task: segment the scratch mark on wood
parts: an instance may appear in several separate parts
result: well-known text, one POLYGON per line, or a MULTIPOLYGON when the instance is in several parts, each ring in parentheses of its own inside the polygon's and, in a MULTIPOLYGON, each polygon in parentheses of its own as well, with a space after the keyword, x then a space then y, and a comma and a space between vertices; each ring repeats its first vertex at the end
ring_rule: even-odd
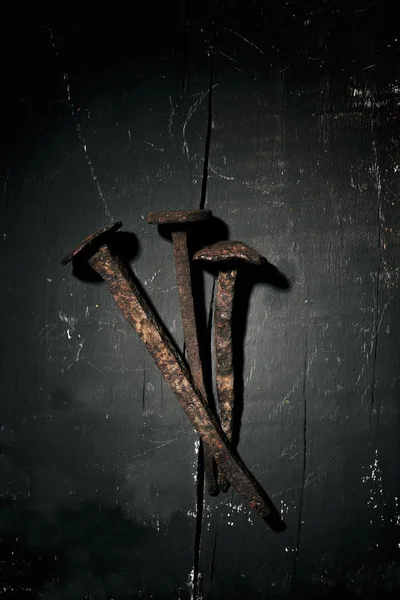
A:
POLYGON ((106 216, 111 218, 112 216, 106 199, 101 188, 99 180, 94 170, 94 168, 87 149, 87 143, 82 131, 82 129, 77 117, 74 105, 71 98, 71 87, 69 81, 68 73, 64 72, 64 79, 66 86, 67 98, 71 113, 72 119, 74 120, 77 134, 89 168, 92 179, 96 186, 98 193, 103 205, 105 214, 106 216))
POLYGON ((363 13, 369 10, 376 5, 378 0, 374 0, 374 1, 367 5, 366 7, 354 10, 351 14, 363 13))
MULTIPOLYGON (((82 129, 77 117, 75 107, 71 98, 71 86, 70 86, 68 73, 64 71, 64 79, 66 86, 67 101, 70 108, 72 118, 76 127, 76 131, 84 153, 91 175, 92 179, 95 184, 104 208, 105 214, 108 218, 112 216, 109 209, 107 200, 106 199, 101 188, 99 180, 94 170, 93 165, 87 150, 87 143, 83 134, 82 129)), ((48 23, 46 23, 55 56, 58 58, 58 54, 52 29, 48 23)))
POLYGON ((229 60, 229 61, 233 62, 237 71, 242 72, 242 68, 241 70, 237 65, 237 60, 236 62, 235 58, 234 58, 227 54, 221 51, 219 51, 218 54, 223 56, 229 60))
POLYGON ((49 23, 47 21, 46 23, 46 27, 47 27, 51 42, 52 46, 52 48, 56 57, 58 57, 58 52, 55 43, 55 41, 52 29, 49 23))
POLYGON ((41 347, 42 346, 44 341, 48 342, 48 337, 50 333, 56 329, 56 325, 54 324, 49 323, 44 326, 40 331, 38 336, 39 342, 39 347, 41 347))
POLYGON ((92 362, 86 358, 84 357, 83 356, 81 360, 82 360, 90 366, 96 370, 101 373, 104 373, 105 371, 106 370, 102 369, 92 362))
POLYGON ((221 26, 221 28, 237 36, 247 43, 249 45, 255 49, 261 54, 264 55, 264 51, 258 46, 253 42, 246 38, 244 36, 237 32, 225 26, 221 26))
POLYGON ((85 340, 83 337, 82 339, 80 339, 78 343, 75 357, 68 363, 67 368, 67 372, 75 363, 79 362, 80 358, 80 356, 85 340))
MULTIPOLYGON (((133 459, 139 458, 157 450, 170 444, 177 441, 178 439, 179 438, 174 438, 174 439, 166 441, 157 445, 142 453, 140 453, 131 457, 130 460, 135 460, 133 459)), ((127 470, 134 468, 135 468, 136 465, 130 465, 127 470)))
POLYGON ((209 168, 214 174, 222 179, 229 180, 227 181, 232 181, 236 178, 234 177, 225 175, 219 172, 210 164, 209 163, 209 168))
MULTIPOLYGON (((185 119, 182 129, 183 147, 183 151, 187 156, 189 163, 191 160, 186 136, 186 132, 188 124, 193 115, 197 110, 203 101, 206 96, 210 93, 210 89, 207 89, 204 93, 200 94, 197 99, 194 103, 190 108, 185 119)), ((212 89, 216 87, 217 84, 214 84, 212 89)))
MULTIPOLYGON (((304 374, 300 374, 296 379, 290 390, 286 393, 284 397, 277 406, 270 414, 270 418, 276 417, 285 405, 289 404, 289 399, 299 386, 304 379, 304 374)), ((317 354, 315 349, 308 359, 307 365, 306 376, 308 374, 317 354)))
POLYGON ((169 136, 172 141, 174 139, 173 134, 172 128, 175 115, 175 107, 172 101, 172 97, 170 94, 169 98, 170 108, 170 112, 168 124, 168 126, 169 136))

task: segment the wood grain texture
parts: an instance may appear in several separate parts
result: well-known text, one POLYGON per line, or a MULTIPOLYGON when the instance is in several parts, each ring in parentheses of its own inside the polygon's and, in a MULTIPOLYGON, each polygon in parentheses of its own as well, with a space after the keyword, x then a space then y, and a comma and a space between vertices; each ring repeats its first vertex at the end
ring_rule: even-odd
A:
MULTIPOLYGON (((2 104, 0 272, 3 323, 1 340, 0 529, 4 551, 0 582, 10 595, 13 587, 26 597, 161 598, 217 599, 398 597, 399 589, 399 332, 399 54, 396 20, 388 2, 262 3, 254 0, 242 6, 219 2, 156 7, 147 2, 142 19, 131 21, 116 13, 91 17, 20 21, 15 17, 4 20, 2 39, 10 59, 4 69, 2 104), (275 533, 253 517, 234 492, 214 498, 203 497, 197 439, 180 407, 103 286, 74 277, 59 261, 79 240, 114 219, 123 221, 129 260, 160 315, 179 344, 183 345, 171 243, 145 222, 148 211, 210 208, 229 228, 229 238, 243 240, 264 255, 290 281, 289 289, 243 279, 242 311, 235 321, 239 338, 243 336, 243 392, 239 453, 272 499, 286 522, 286 532, 275 533)), ((203 338, 212 340, 213 275, 198 270, 197 284, 204 292, 203 338)))

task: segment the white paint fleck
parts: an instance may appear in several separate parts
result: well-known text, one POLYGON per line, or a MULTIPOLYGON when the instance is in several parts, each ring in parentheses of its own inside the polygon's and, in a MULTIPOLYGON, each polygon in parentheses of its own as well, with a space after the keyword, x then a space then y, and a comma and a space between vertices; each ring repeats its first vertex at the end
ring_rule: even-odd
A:
MULTIPOLYGON (((378 451, 376 448, 375 453, 375 458, 373 462, 369 467, 369 473, 361 478, 362 483, 370 483, 369 498, 367 502, 367 506, 373 510, 378 510, 380 502, 380 497, 384 496, 383 487, 383 481, 382 472, 379 465, 379 460, 378 451)), ((386 506, 386 501, 385 500, 381 501, 382 506, 386 506)))
POLYGON ((155 521, 155 528, 159 533, 160 529, 160 519, 158 515, 157 514, 155 521))
POLYGON ((61 321, 65 322, 68 326, 66 333, 68 340, 72 338, 71 332, 72 334, 75 330, 75 327, 77 322, 77 318, 72 316, 69 317, 69 316, 61 311, 58 311, 58 314, 61 321))
POLYGON ((394 518, 395 524, 396 526, 400 527, 400 514, 399 501, 399 497, 395 497, 394 499, 395 505, 395 520, 394 518))
POLYGON ((281 501, 280 513, 282 515, 280 516, 287 515, 289 511, 289 506, 282 500, 281 501))
POLYGON ((165 151, 164 147, 162 148, 158 148, 152 143, 145 140, 145 144, 146 144, 151 147, 155 150, 160 152, 164 152, 165 151))
POLYGON ((187 584, 187 586, 190 592, 190 596, 191 600, 195 600, 194 578, 194 567, 193 567, 189 574, 187 584))
POLYGON ((157 276, 162 270, 163 269, 160 269, 154 273, 149 279, 145 279, 144 281, 145 285, 150 286, 154 281, 157 276))
POLYGON ((194 443, 195 457, 193 464, 193 478, 195 485, 197 482, 197 473, 198 457, 200 445, 200 439, 196 439, 194 443))

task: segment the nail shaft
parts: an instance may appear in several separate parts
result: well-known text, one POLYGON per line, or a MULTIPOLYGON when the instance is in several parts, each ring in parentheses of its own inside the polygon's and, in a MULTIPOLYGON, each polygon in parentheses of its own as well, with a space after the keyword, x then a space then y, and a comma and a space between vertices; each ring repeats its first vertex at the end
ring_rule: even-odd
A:
POLYGON ((220 412, 221 427, 230 442, 232 439, 232 434, 234 402, 234 379, 233 356, 232 333, 232 315, 235 283, 237 273, 235 269, 228 271, 221 271, 218 276, 217 289, 214 316, 214 332, 216 363, 216 380, 220 412))
MULTIPOLYGON (((175 266, 182 321, 187 357, 192 377, 196 386, 200 392, 203 398, 207 399, 207 394, 204 382, 203 368, 200 353, 192 285, 187 233, 185 229, 181 231, 173 231, 172 236, 175 266)), ((204 445, 204 466, 209 494, 213 496, 217 496, 219 491, 217 481, 215 465, 211 451, 204 445)))
MULTIPOLYGON (((237 273, 235 269, 228 271, 221 271, 218 276, 216 297, 214 307, 214 342, 216 362, 216 383, 220 416, 221 426, 229 442, 232 442, 233 415, 234 409, 234 373, 233 356, 232 333, 232 321, 233 303, 235 283, 237 273)), ((226 480, 224 473, 218 473, 218 484, 221 490, 225 492, 229 489, 229 481, 226 480)))

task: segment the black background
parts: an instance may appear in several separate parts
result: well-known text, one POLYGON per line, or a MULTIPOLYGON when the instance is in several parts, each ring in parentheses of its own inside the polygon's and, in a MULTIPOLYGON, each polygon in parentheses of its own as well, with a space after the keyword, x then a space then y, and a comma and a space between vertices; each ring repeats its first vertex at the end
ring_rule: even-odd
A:
MULTIPOLYGON (((397 597, 400 591, 399 386, 399 116, 400 112, 399 33, 395 2, 363 1, 292 2, 192 2, 96 7, 91 12, 65 6, 53 15, 29 14, 17 5, 2 18, 1 133, 1 304, 2 308, 1 425, 1 517, 0 596, 6 598, 193 598, 216 599, 397 597), (288 528, 282 533, 272 532, 232 491, 215 499, 202 496, 197 437, 140 341, 121 316, 105 286, 77 278, 59 262, 83 237, 114 220, 122 220, 131 249, 132 267, 180 346, 182 337, 171 244, 145 221, 149 210, 210 208, 225 226, 224 235, 258 248, 289 282, 287 288, 264 281, 253 285, 246 312, 246 290, 237 326, 243 341, 243 401, 239 453, 276 504, 288 528)), ((204 273, 205 308, 203 338, 210 337, 213 275, 204 273)))

